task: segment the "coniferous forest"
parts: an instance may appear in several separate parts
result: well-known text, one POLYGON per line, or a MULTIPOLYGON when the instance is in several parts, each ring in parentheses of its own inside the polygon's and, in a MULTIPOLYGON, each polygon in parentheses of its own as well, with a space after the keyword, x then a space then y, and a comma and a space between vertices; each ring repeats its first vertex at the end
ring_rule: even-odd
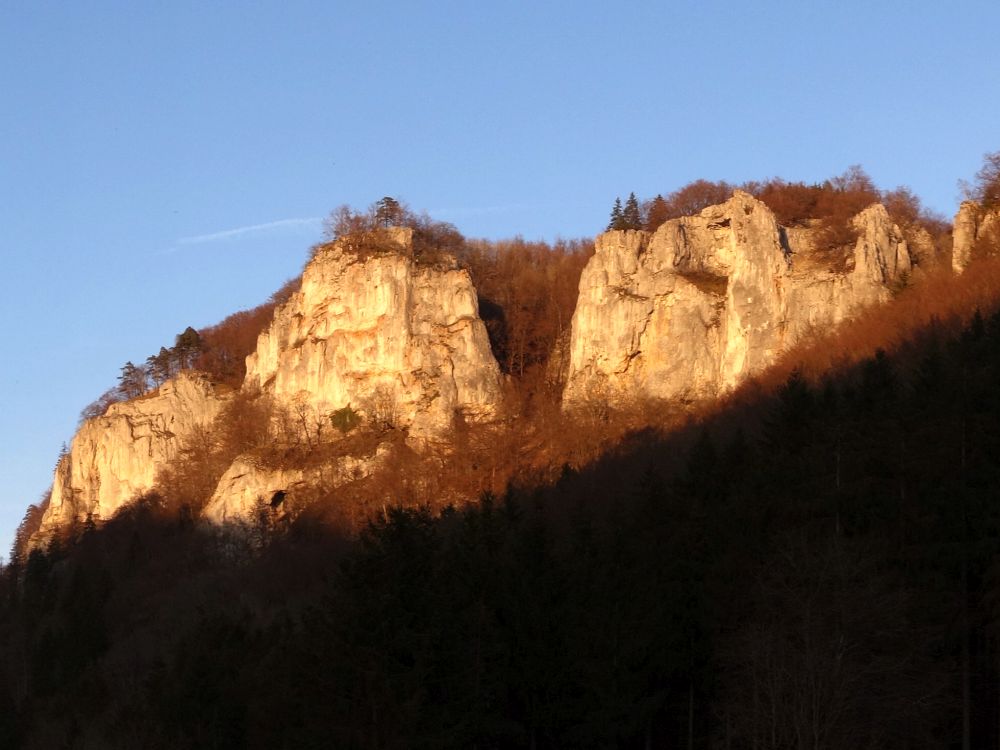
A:
POLYGON ((74 538, 14 562, 4 570, 0 624, 0 746, 162 748, 456 747, 927 748, 1000 747, 1000 504, 1000 314, 976 315, 963 324, 931 322, 903 345, 817 378, 794 371, 776 390, 755 389, 678 432, 636 431, 596 462, 541 486, 523 487, 445 512, 387 507, 358 537, 305 520, 282 530, 263 528, 244 537, 220 536, 148 499, 102 525, 76 528, 74 538))

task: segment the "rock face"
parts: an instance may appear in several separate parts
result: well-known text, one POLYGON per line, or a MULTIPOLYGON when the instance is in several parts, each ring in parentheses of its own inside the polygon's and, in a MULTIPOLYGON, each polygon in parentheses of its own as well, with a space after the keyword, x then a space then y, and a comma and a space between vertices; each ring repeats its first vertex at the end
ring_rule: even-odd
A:
POLYGON ((307 468, 276 468, 263 466, 253 459, 245 456, 238 457, 221 478, 215 491, 202 514, 207 521, 217 524, 252 522, 256 513, 263 509, 275 514, 283 514, 312 489, 321 487, 328 490, 368 477, 383 461, 388 451, 380 448, 371 456, 343 456, 330 464, 307 468))
POLYGON ((224 403, 207 380, 197 374, 183 373, 160 386, 158 390, 140 398, 111 405, 104 415, 86 420, 73 439, 69 452, 60 462, 55 474, 50 503, 43 517, 39 535, 44 538, 53 531, 90 517, 108 519, 122 506, 153 487, 157 469, 176 455, 181 443, 198 429, 210 426, 224 403))
POLYGON ((485 326, 478 315, 478 298, 467 273, 450 258, 424 265, 413 258, 411 229, 386 230, 395 251, 358 255, 344 240, 321 249, 304 271, 301 290, 276 311, 271 327, 259 336, 256 352, 248 357, 245 387, 270 391, 278 403, 294 409, 305 407, 320 418, 347 405, 370 420, 390 422, 418 438, 440 436, 450 428, 457 413, 473 421, 491 417, 501 396, 499 369, 491 351, 485 326))
POLYGON ((963 201, 954 219, 953 230, 953 251, 952 260, 953 270, 957 273, 962 272, 970 262, 976 242, 990 232, 996 232, 1000 226, 1000 214, 996 211, 984 211, 980 205, 973 201, 963 201))
POLYGON ((738 190, 728 202, 704 209, 699 215, 665 222, 654 234, 638 231, 612 231, 599 236, 595 254, 581 275, 579 299, 573 320, 564 405, 570 407, 590 399, 626 400, 634 396, 693 399, 715 396, 772 363, 779 354, 813 328, 835 324, 863 307, 889 299, 891 286, 906 277, 911 265, 905 239, 881 205, 870 206, 854 219, 859 236, 843 267, 832 271, 829 258, 813 250, 813 230, 781 228, 767 205, 738 190))

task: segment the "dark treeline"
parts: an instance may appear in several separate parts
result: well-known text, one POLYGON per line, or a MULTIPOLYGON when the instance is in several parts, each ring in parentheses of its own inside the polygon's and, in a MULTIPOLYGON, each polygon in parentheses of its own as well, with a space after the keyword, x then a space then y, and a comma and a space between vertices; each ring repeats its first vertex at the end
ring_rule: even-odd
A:
POLYGON ((796 372, 774 393, 746 401, 671 436, 636 432, 605 458, 546 487, 521 489, 443 514, 389 508, 357 538, 344 538, 305 515, 288 528, 275 528, 265 513, 242 537, 216 536, 151 498, 102 526, 72 530, 73 540, 13 561, 3 574, 0 619, 0 746, 36 748, 524 747, 857 748, 1000 748, 1000 501, 1000 314, 958 325, 935 324, 892 354, 881 353, 815 383, 796 372))

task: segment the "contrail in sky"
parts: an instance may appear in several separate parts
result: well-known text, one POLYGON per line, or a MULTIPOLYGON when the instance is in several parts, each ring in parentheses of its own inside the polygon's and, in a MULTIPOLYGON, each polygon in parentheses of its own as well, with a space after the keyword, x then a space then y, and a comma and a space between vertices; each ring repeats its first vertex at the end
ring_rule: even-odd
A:
POLYGON ((264 232, 287 227, 316 225, 321 221, 321 217, 310 217, 308 218, 290 218, 259 224, 240 227, 212 233, 181 238, 177 240, 177 244, 184 245, 199 244, 221 240, 253 233, 264 232))

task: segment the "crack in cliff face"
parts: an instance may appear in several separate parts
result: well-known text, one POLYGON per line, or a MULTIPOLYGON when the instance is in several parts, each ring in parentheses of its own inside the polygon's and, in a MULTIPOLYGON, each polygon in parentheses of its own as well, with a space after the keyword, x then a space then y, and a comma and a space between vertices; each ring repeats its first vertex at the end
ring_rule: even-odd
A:
POLYGON ((649 300, 649 297, 641 295, 628 289, 626 284, 609 286, 610 291, 619 297, 625 299, 642 302, 649 300))
POLYGON ((626 358, 620 369, 615 371, 615 374, 623 375, 627 373, 631 366, 632 362, 642 354, 643 346, 643 339, 650 324, 650 322, 656 310, 656 301, 651 301, 634 340, 632 347, 632 351, 626 354, 626 358))

